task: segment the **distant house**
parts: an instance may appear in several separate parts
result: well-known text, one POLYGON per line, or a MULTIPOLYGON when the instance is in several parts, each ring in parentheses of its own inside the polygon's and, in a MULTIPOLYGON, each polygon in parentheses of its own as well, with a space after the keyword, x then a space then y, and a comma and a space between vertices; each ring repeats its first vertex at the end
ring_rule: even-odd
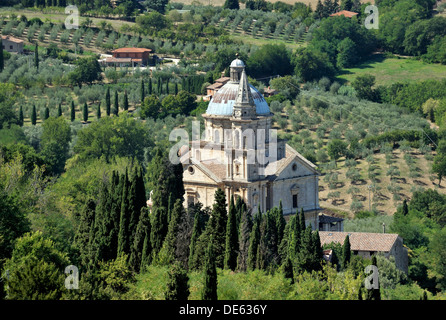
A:
POLYGON ((319 234, 322 246, 333 242, 343 244, 346 237, 348 234, 351 248, 354 254, 370 259, 373 254, 381 252, 387 257, 392 256, 395 258, 395 263, 397 268, 407 273, 408 271, 408 252, 407 248, 403 246, 403 239, 398 234, 382 233, 350 232, 341 232, 319 231, 319 234))
POLYGON ((319 214, 318 221, 319 219, 319 231, 332 231, 339 232, 343 231, 343 223, 344 219, 331 216, 323 214, 319 214))
POLYGON ((210 101, 213 96, 217 93, 219 89, 225 85, 230 79, 230 77, 226 77, 222 76, 222 77, 216 80, 215 81, 213 84, 207 87, 206 86, 207 94, 204 98, 205 101, 210 101))
POLYGON ((105 63, 106 65, 121 66, 135 66, 139 65, 140 66, 149 64, 151 49, 141 48, 121 48, 112 51, 112 57, 106 58, 105 63))
POLYGON ((24 41, 13 37, 7 36, 2 36, 2 40, 3 50, 14 53, 23 53, 24 51, 24 41))
POLYGON ((273 89, 268 86, 266 89, 265 87, 263 91, 264 97, 269 97, 274 95, 278 93, 277 90, 273 89))
POLYGON ((331 16, 343 16, 349 18, 351 18, 357 15, 358 15, 358 13, 350 11, 344 10, 342 10, 340 11, 330 15, 331 16))

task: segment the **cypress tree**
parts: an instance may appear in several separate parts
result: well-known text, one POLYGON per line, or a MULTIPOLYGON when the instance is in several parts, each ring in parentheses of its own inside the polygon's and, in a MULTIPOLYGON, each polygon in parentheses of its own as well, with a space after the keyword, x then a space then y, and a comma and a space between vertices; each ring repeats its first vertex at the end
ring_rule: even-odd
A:
POLYGON ((343 254, 342 261, 342 268, 345 269, 347 268, 351 258, 351 247, 349 239, 349 236, 347 235, 344 241, 342 249, 343 254))
POLYGON ((119 225, 118 244, 117 255, 128 254, 130 246, 129 239, 129 222, 130 218, 129 205, 129 191, 130 187, 129 186, 128 174, 127 169, 124 177, 122 193, 121 206, 120 220, 119 225))
POLYGON ((214 245, 214 240, 212 236, 207 247, 205 254, 204 274, 205 278, 204 287, 202 293, 202 300, 217 300, 218 296, 217 295, 217 289, 218 283, 216 265, 216 256, 214 252, 213 243, 214 245))
POLYGON ((36 69, 37 67, 37 71, 39 68, 39 59, 38 48, 38 44, 36 41, 35 48, 34 62, 36 69))
POLYGON ((141 272, 145 271, 145 268, 151 263, 152 259, 152 248, 150 240, 151 228, 151 226, 150 219, 148 219, 147 229, 145 235, 142 253, 140 271, 141 272))
POLYGON ((59 103, 58 108, 58 117, 62 116, 62 108, 61 103, 59 103))
POLYGON ((166 81, 166 89, 165 93, 168 94, 169 94, 169 78, 167 78, 166 81))
POLYGON ((97 110, 96 115, 98 121, 101 117, 101 104, 100 101, 97 107, 97 110))
POLYGON ((216 266, 220 268, 224 267, 225 244, 226 234, 227 220, 226 199, 224 191, 218 188, 215 194, 215 200, 213 205, 212 214, 210 222, 214 242, 213 246, 213 250, 215 255, 216 262, 216 266))
POLYGON ((408 207, 406 199, 403 200, 402 213, 404 216, 407 215, 409 210, 408 211, 408 207))
POLYGON ((305 216, 303 208, 301 208, 300 219, 299 221, 300 225, 300 231, 302 232, 306 229, 306 225, 305 216))
POLYGON ((88 121, 88 107, 86 102, 85 101, 83 108, 83 121, 86 122, 88 121))
POLYGON ((251 232, 250 238, 250 242, 248 252, 248 259, 247 264, 248 270, 254 270, 256 267, 257 256, 259 243, 260 243, 260 229, 261 217, 260 208, 259 211, 257 215, 254 219, 254 225, 251 232))
POLYGON ((44 112, 44 119, 42 120, 46 120, 48 119, 50 115, 49 113, 49 109, 46 105, 44 112))
POLYGON ((124 110, 128 110, 129 106, 128 99, 127 90, 125 90, 124 93, 124 99, 123 108, 124 110))
POLYGON ((151 216, 152 216, 152 224, 150 240, 152 248, 152 253, 153 259, 157 259, 158 254, 162 247, 163 242, 165 238, 167 231, 167 211, 165 207, 158 207, 158 206, 153 209, 151 216))
MULTIPOLYGON (((365 300, 381 300, 380 290, 380 286, 378 282, 378 284, 373 284, 376 285, 377 287, 377 289, 374 288, 368 289, 367 288, 365 300)), ((377 262, 376 255, 373 255, 371 264, 375 266, 377 266, 377 262)), ((378 280, 379 282, 379 278, 378 276, 378 280)))
POLYGON ((144 242, 146 238, 147 232, 147 226, 149 222, 149 217, 147 208, 141 208, 140 213, 138 224, 136 229, 131 248, 130 256, 129 261, 129 265, 135 272, 139 272, 141 267, 144 249, 144 242))
POLYGON ((165 295, 165 300, 178 300, 182 301, 188 299, 190 292, 188 283, 189 279, 186 270, 182 267, 180 263, 176 262, 171 265, 168 275, 167 288, 165 295))
POLYGON ((100 261, 108 261, 112 255, 108 251, 110 247, 109 240, 108 236, 111 230, 111 222, 110 215, 111 203, 112 199, 106 183, 103 183, 99 193, 99 200, 95 212, 95 222, 94 233, 95 231, 94 240, 92 246, 92 254, 93 260, 95 264, 100 261))
POLYGON ((283 212, 282 201, 280 201, 278 210, 274 210, 276 217, 277 238, 277 243, 279 244, 281 243, 284 236, 284 230, 286 225, 286 221, 284 217, 283 212))
POLYGON ((323 255, 323 251, 318 230, 315 230, 312 234, 313 239, 312 242, 313 247, 312 258, 312 270, 320 270, 322 266, 321 261, 322 263, 323 255))
POLYGON ((108 86, 107 88, 105 100, 106 106, 106 115, 109 116, 110 116, 111 110, 111 104, 110 89, 108 86))
POLYGON ((294 279, 293 266, 291 261, 289 257, 287 257, 283 266, 283 269, 284 277, 291 280, 291 284, 295 283, 294 282, 294 279))
POLYGON ((297 256, 297 267, 301 272, 305 271, 312 272, 314 264, 313 263, 313 256, 314 250, 313 243, 313 239, 311 226, 308 226, 305 230, 301 235, 301 244, 297 256))
POLYGON ((201 234, 201 230, 199 222, 199 214, 195 213, 193 226, 191 238, 189 248, 189 260, 188 258, 189 264, 189 268, 192 269, 198 268, 194 260, 194 257, 196 244, 201 234))
POLYGON ((239 249, 238 234, 237 225, 236 208, 234 202, 234 198, 232 194, 230 202, 226 230, 225 250, 224 265, 225 269, 229 269, 234 271, 237 265, 238 247, 239 249))
POLYGON ((162 79, 160 78, 158 78, 157 83, 157 91, 158 95, 162 94, 162 79))
MULTIPOLYGON (((19 109, 19 118, 18 116, 19 122, 19 126, 23 126, 24 122, 24 116, 22 106, 20 106, 19 109)), ((0 44, 1 45, 1 42, 0 44)), ((1 47, 0 48, 1 50, 1 47)))
POLYGON ((240 227, 240 231, 239 250, 237 261, 237 269, 241 271, 246 271, 248 266, 248 256, 250 240, 250 236, 252 229, 252 223, 251 214, 247 211, 245 205, 239 208, 242 212, 242 215, 240 227))
POLYGON ((0 72, 2 72, 4 68, 4 57, 3 48, 2 39, 0 36, 0 72))
POLYGON ((140 215, 141 208, 147 207, 146 206, 145 191, 143 179, 141 171, 136 165, 133 170, 129 194, 129 207, 128 209, 130 213, 129 228, 128 232, 129 232, 130 243, 132 243, 134 235, 135 234, 140 215))
POLYGON ((75 119, 75 110, 74 101, 71 102, 70 117, 72 123, 75 119))
POLYGON ((173 263, 177 258, 177 251, 178 243, 177 245, 178 234, 180 223, 185 212, 182 203, 181 199, 177 199, 174 205, 171 218, 169 225, 167 234, 163 243, 163 247, 162 248, 159 255, 160 263, 166 265, 173 263))
POLYGON ((36 125, 37 119, 37 114, 35 105, 33 105, 31 116, 31 121, 32 125, 36 125))
POLYGON ((145 103, 144 102, 145 96, 145 92, 144 81, 145 80, 141 79, 141 86, 140 90, 141 94, 141 104, 145 103))
POLYGON ((113 114, 115 114, 117 116, 119 112, 119 107, 118 94, 117 90, 115 90, 114 99, 114 103, 113 114))
POLYGON ((301 236, 303 232, 302 232, 300 223, 300 219, 297 213, 291 217, 289 223, 288 222, 289 227, 288 240, 288 257, 293 261, 295 260, 299 251, 301 243, 301 236))
POLYGON ((148 87, 148 94, 151 95, 152 93, 152 78, 149 78, 148 87))
POLYGON ((95 214, 96 205, 94 200, 88 199, 81 213, 79 220, 78 228, 74 240, 74 246, 80 253, 79 261, 83 267, 88 267, 90 263, 89 259, 89 255, 88 248, 89 250, 90 237, 91 229, 94 224, 95 214))
POLYGON ((178 93, 178 84, 179 83, 175 82, 174 91, 175 95, 179 94, 178 93))

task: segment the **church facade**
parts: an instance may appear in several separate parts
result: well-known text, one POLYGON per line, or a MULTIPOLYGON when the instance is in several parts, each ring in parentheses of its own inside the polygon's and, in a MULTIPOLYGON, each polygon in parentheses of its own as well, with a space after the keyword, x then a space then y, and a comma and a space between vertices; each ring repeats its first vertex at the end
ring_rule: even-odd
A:
POLYGON ((201 202, 204 207, 213 205, 215 191, 219 188, 225 191, 227 199, 241 197, 253 212, 264 212, 282 203, 284 214, 292 214, 304 209, 307 225, 311 224, 314 229, 318 229, 318 214, 320 210, 318 196, 318 179, 320 174, 314 165, 282 140, 278 139, 275 131, 272 127, 272 114, 266 101, 261 93, 248 82, 243 61, 236 59, 230 64, 230 80, 214 94, 203 117, 205 122, 203 134, 194 139, 186 152, 188 161, 183 162, 183 181, 185 189, 185 208, 192 203, 201 202))

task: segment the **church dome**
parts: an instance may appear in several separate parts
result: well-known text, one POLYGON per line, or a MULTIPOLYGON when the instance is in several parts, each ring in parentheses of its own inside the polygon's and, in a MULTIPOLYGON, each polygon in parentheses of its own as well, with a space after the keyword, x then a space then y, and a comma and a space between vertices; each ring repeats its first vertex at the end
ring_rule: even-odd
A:
MULTIPOLYGON (((212 98, 210 102, 206 111, 206 114, 211 115, 228 116, 232 116, 233 111, 233 107, 235 102, 239 87, 239 83, 228 82, 218 90, 212 98)), ((262 94, 254 87, 251 85, 249 85, 255 106, 256 106, 256 114, 261 115, 270 115, 270 110, 268 105, 262 94)))
POLYGON ((243 61, 237 58, 238 59, 233 60, 230 65, 230 67, 245 67, 245 65, 243 61))

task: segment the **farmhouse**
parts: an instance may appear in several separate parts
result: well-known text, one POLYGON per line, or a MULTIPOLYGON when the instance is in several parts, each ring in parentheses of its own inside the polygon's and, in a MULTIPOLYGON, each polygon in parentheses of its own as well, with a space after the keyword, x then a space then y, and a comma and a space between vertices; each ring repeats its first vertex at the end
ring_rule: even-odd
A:
POLYGON ((314 165, 282 140, 277 139, 272 130, 272 114, 266 101, 261 93, 248 82, 244 62, 236 58, 230 65, 230 79, 215 92, 203 117, 205 130, 203 139, 192 141, 191 146, 180 154, 188 161, 183 162, 183 180, 186 193, 184 202, 186 207, 192 203, 200 202, 205 206, 212 206, 217 188, 224 190, 227 199, 241 197, 253 212, 260 210, 264 212, 282 203, 284 214, 293 214, 302 209, 304 210, 307 223, 314 229, 318 228, 318 213, 320 209, 318 199, 318 185, 319 173, 314 165))
POLYGON ((121 66, 143 66, 148 64, 150 60, 150 54, 152 51, 151 49, 141 48, 119 48, 121 49, 116 49, 112 51, 112 57, 106 58, 104 62, 108 65, 121 66))
POLYGON ((350 11, 345 10, 341 10, 341 11, 332 14, 329 16, 343 16, 349 18, 351 18, 357 15, 358 15, 358 13, 350 11))
POLYGON ((403 246, 403 239, 398 234, 382 233, 350 232, 341 232, 319 231, 321 245, 328 244, 333 242, 343 244, 346 237, 348 234, 352 252, 368 259, 374 254, 381 252, 387 257, 392 256, 395 258, 396 267, 407 273, 408 271, 408 252, 407 248, 403 246))
POLYGON ((24 49, 23 40, 18 39, 13 37, 7 36, 2 36, 2 40, 3 50, 14 53, 23 53, 24 51, 24 49))

